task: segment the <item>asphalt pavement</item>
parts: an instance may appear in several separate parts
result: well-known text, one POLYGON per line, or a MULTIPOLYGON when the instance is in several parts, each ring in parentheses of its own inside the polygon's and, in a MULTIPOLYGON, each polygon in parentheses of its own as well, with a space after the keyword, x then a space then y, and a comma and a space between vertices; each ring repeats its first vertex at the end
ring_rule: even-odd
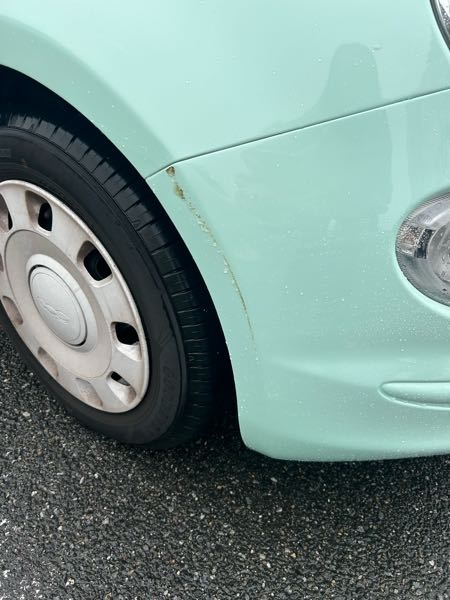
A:
POLYGON ((169 452, 154 452, 127 447, 88 431, 72 419, 45 392, 12 349, 4 333, 0 332, 0 600, 57 599, 133 600, 162 599, 321 599, 350 600, 408 599, 445 600, 450 598, 450 528, 449 523, 450 457, 438 457, 399 461, 343 464, 305 464, 274 461, 247 450, 241 442, 234 418, 230 417, 203 440, 169 452))

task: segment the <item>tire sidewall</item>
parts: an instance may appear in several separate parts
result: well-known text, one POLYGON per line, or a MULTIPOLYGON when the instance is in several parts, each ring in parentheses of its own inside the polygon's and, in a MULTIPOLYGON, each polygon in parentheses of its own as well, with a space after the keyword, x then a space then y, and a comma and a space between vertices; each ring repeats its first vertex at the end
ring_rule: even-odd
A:
POLYGON ((140 404, 133 411, 117 414, 107 413, 90 407, 71 395, 54 380, 29 351, 2 309, 1 317, 6 329, 32 369, 38 373, 46 385, 61 402, 71 414, 87 425, 121 441, 146 444, 159 439, 168 431, 182 407, 186 387, 184 363, 184 354, 180 331, 163 284, 142 241, 122 211, 100 183, 82 166, 60 148, 47 140, 28 132, 0 128, 0 147, 9 151, 0 155, 0 181, 18 179, 37 185, 55 196, 79 216, 101 241, 121 272, 132 294, 138 309, 146 335, 150 358, 150 384, 140 404), (9 158, 1 158, 6 153, 9 158))

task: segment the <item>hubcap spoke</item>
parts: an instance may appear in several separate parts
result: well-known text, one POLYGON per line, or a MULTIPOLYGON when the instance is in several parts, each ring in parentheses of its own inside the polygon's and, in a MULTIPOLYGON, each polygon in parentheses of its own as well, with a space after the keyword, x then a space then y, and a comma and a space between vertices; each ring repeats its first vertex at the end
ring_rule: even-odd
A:
POLYGON ((70 393, 75 396, 78 396, 80 391, 77 382, 77 378, 75 374, 71 371, 60 364, 57 364, 57 376, 56 378, 59 384, 63 387, 70 393))
POLYGON ((32 326, 26 319, 26 315, 21 315, 23 321, 20 325, 16 326, 20 335, 25 342, 28 348, 34 356, 38 356, 40 345, 34 334, 32 326))
POLYGON ((116 348, 113 353, 111 364, 111 371, 116 373, 129 383, 132 388, 136 389, 139 387, 142 369, 142 363, 141 359, 132 357, 131 353, 116 348))
POLYGON ((50 240, 76 265, 82 245, 90 240, 89 233, 77 223, 73 219, 65 210, 54 204, 51 205, 53 218, 52 229, 50 233, 50 240))
POLYGON ((4 252, 7 240, 8 240, 10 233, 11 232, 7 231, 0 230, 0 255, 2 258, 1 270, 4 270, 3 262, 4 252))
POLYGON ((11 229, 15 231, 24 229, 29 230, 35 229, 33 219, 30 213, 30 209, 31 205, 27 197, 27 191, 25 187, 14 183, 7 183, 1 186, 0 192, 4 199, 11 216, 12 225, 11 229))
POLYGON ((124 322, 136 327, 136 321, 135 314, 130 303, 128 295, 123 288, 118 278, 113 274, 109 279, 104 282, 100 282, 92 285, 93 292, 104 314, 107 315, 111 324, 115 322, 124 322))
POLYGON ((115 393, 105 377, 101 377, 91 381, 91 384, 98 398, 100 399, 103 410, 116 413, 125 411, 123 410, 128 407, 127 401, 123 401, 124 396, 120 394, 115 393))
MULTIPOLYGON (((3 269, 4 270, 0 270, 0 288, 1 296, 3 297, 7 297, 13 299, 13 292, 10 285, 6 271, 3 269)), ((0 254, 1 257, 3 255, 1 254, 0 254)))

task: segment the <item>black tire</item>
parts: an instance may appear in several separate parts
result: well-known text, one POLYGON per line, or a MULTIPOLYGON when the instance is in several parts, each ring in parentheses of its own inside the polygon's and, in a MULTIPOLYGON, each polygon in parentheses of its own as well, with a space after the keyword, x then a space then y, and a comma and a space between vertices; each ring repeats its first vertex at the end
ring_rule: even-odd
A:
POLYGON ((143 323, 151 355, 151 377, 147 392, 140 404, 132 410, 118 415, 96 410, 73 397, 54 380, 29 351, 16 332, 2 307, 0 319, 24 359, 40 377, 46 387, 72 414, 89 427, 123 442, 161 447, 170 447, 186 441, 200 434, 218 409, 217 388, 223 364, 227 362, 222 333, 208 293, 191 257, 174 227, 145 182, 123 156, 94 128, 61 101, 50 110, 47 101, 33 100, 33 106, 28 106, 19 99, 4 99, 0 101, 0 182, 10 179, 24 180, 39 186, 54 195, 79 216, 97 236, 114 259, 132 292, 143 323))

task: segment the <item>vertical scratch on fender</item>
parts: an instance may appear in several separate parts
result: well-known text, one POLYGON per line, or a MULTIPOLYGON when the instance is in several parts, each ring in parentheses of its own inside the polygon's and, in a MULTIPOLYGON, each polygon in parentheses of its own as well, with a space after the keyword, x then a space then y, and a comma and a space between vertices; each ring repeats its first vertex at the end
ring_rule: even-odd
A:
POLYGON ((174 166, 171 166, 166 169, 166 173, 174 180, 174 192, 177 197, 186 202, 189 209, 196 218, 201 230, 208 235, 213 245, 221 256, 225 267, 225 271, 229 276, 233 287, 237 293, 244 311, 245 315, 253 341, 254 341, 254 334, 249 317, 245 301, 230 264, 226 257, 223 253, 213 233, 204 219, 190 199, 186 197, 186 193, 175 178, 176 174, 176 170, 174 166))

